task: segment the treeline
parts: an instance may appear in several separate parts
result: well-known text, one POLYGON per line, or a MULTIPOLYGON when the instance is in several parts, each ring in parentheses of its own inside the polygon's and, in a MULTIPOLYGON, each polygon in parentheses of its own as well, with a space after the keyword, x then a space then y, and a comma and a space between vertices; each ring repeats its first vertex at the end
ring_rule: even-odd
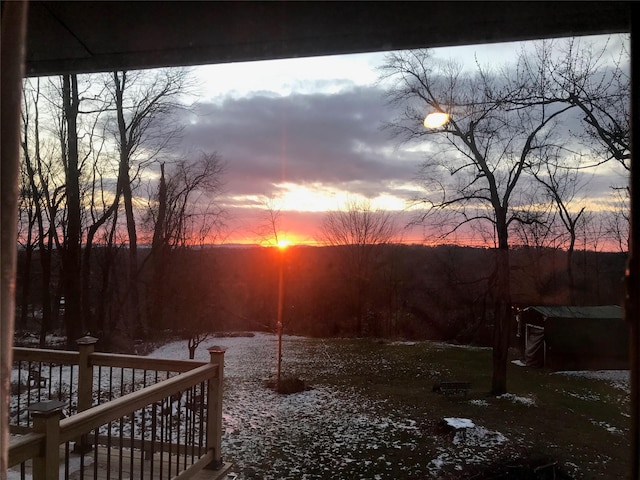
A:
MULTIPOLYGON (((150 277, 141 277, 140 291, 147 293, 140 298, 141 309, 146 310, 144 330, 148 339, 177 334, 192 337, 206 332, 247 330, 276 331, 280 270, 282 274, 282 314, 285 334, 317 336, 371 336, 376 337, 445 340, 488 345, 491 341, 495 298, 492 288, 495 250, 456 246, 372 245, 371 263, 367 279, 348 266, 349 247, 291 247, 285 250, 259 247, 239 248, 185 248, 171 251, 166 260, 164 281, 159 285, 150 277)), ((514 250, 511 265, 512 300, 513 306, 540 305, 566 305, 574 298, 577 304, 621 304, 625 254, 579 251, 573 257, 574 291, 570 292, 566 269, 566 251, 522 247, 514 250)), ((126 350, 135 339, 123 330, 118 320, 128 294, 126 283, 119 280, 126 276, 128 258, 124 249, 109 261, 99 247, 95 247, 95 275, 91 280, 92 334, 100 338, 104 348, 126 350), (114 270, 107 282, 101 273, 107 265, 114 270)), ((34 283, 30 295, 20 306, 18 330, 41 328, 38 283, 39 271, 33 268, 28 280, 34 283)), ((56 309, 60 308, 59 295, 52 295, 56 309)), ((146 250, 141 250, 141 264, 148 260, 146 250)), ((19 289, 26 276, 19 275, 19 289)), ((60 320, 52 328, 62 328, 60 320)))
MULTIPOLYGON (((45 334, 62 318, 69 348, 74 348, 76 339, 85 332, 121 330, 123 336, 137 338, 149 336, 146 327, 157 314, 154 302, 140 303, 158 290, 148 283, 163 284, 168 252, 174 248, 214 241, 222 224, 223 213, 216 203, 222 181, 224 166, 217 153, 182 151, 178 148, 182 125, 175 116, 185 108, 180 99, 188 92, 189 76, 186 69, 162 69, 151 71, 122 71, 91 75, 68 74, 57 77, 26 79, 24 86, 21 143, 22 149, 17 240, 23 253, 20 260, 22 283, 17 293, 19 305, 39 305, 40 345, 44 346, 45 334), (151 255, 146 255, 139 246, 151 244, 151 255), (34 290, 39 292, 40 300, 31 302, 34 290), (65 309, 59 308, 62 295, 65 309)), ((29 317, 28 308, 22 307, 17 325, 25 325, 29 317)))

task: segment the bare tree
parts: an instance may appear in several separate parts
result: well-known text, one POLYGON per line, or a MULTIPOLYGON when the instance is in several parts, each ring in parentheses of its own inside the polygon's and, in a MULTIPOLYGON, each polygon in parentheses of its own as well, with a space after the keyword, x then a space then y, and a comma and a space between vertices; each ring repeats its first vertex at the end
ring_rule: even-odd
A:
POLYGON ((55 134, 58 144, 57 149, 47 130, 47 118, 46 109, 42 112, 41 103, 48 105, 62 126, 62 118, 59 104, 53 99, 61 93, 54 86, 53 80, 48 84, 50 88, 42 87, 40 79, 25 82, 25 93, 22 111, 23 127, 22 138, 24 194, 30 197, 34 209, 35 233, 41 271, 40 298, 42 313, 40 333, 40 346, 44 348, 46 335, 58 313, 58 309, 52 309, 52 291, 55 287, 52 283, 52 260, 55 252, 63 252, 58 229, 63 220, 65 193, 64 174, 64 165, 61 161, 61 145, 65 143, 62 139, 65 130, 61 127, 55 134))
MULTIPOLYGON (((169 121, 170 114, 181 106, 177 97, 183 92, 187 77, 185 70, 168 70, 151 73, 125 72, 113 74, 107 82, 96 82, 97 77, 63 76, 58 84, 55 78, 48 81, 49 92, 40 93, 40 83, 27 82, 29 105, 23 108, 24 133, 23 138, 25 197, 33 208, 34 238, 37 242, 43 275, 43 327, 43 335, 50 324, 51 303, 44 296, 51 293, 51 256, 57 252, 61 257, 63 292, 65 299, 65 323, 70 344, 83 332, 103 327, 106 300, 102 294, 99 299, 100 316, 95 316, 94 302, 98 296, 92 293, 94 278, 93 246, 95 238, 104 238, 109 252, 105 252, 100 290, 103 294, 107 292, 115 257, 114 243, 119 236, 118 212, 123 206, 129 250, 129 279, 135 278, 138 272, 136 219, 139 215, 140 206, 134 192, 140 181, 142 170, 152 163, 161 151, 170 147, 180 130, 179 124, 169 121), (118 147, 117 159, 102 148, 110 144, 105 135, 106 130, 111 132, 118 147), (41 153, 53 135, 57 139, 58 148, 41 153), (48 108, 49 117, 43 113, 40 102, 48 108), (105 130, 99 134, 98 127, 105 130)), ((138 303, 136 283, 111 291, 128 292, 124 302, 113 302, 116 311, 121 303, 130 307, 119 309, 128 315, 127 325, 135 325, 139 310, 130 306, 138 303)), ((189 220, 191 228, 197 221, 189 220)))
POLYGON ((172 247, 194 245, 201 243, 208 237, 212 243, 217 238, 224 224, 224 212, 216 202, 218 196, 222 190, 225 165, 216 153, 201 153, 195 160, 186 158, 181 159, 174 163, 166 178, 162 166, 161 181, 159 186, 157 208, 151 206, 149 213, 154 220, 154 243, 163 242, 172 247))
POLYGON ((528 167, 534 177, 543 187, 545 195, 554 206, 568 239, 566 246, 567 251, 566 264, 570 301, 570 305, 576 305, 574 272, 573 267, 573 256, 576 244, 578 224, 586 210, 584 205, 577 208, 573 207, 577 194, 584 185, 579 178, 580 170, 576 169, 575 165, 567 167, 558 164, 556 159, 547 158, 528 167))
POLYGON ((263 196, 263 206, 260 213, 256 230, 254 232, 261 244, 276 247, 286 242, 286 233, 283 226, 284 214, 277 199, 270 196, 263 196))
POLYGON ((42 215, 39 191, 35 186, 33 169, 30 154, 29 141, 30 115, 23 106, 22 113, 22 158, 19 193, 18 232, 18 243, 22 246, 24 261, 22 268, 22 279, 20 309, 20 319, 16 321, 16 327, 21 326, 25 329, 28 319, 28 311, 31 286, 31 266, 33 253, 39 240, 38 235, 34 230, 39 219, 41 224, 42 215))
POLYGON ((76 74, 65 74, 62 78, 62 91, 63 109, 66 131, 66 135, 62 139, 62 157, 65 167, 66 227, 64 234, 64 248, 62 252, 63 278, 65 297, 65 321, 67 341, 67 345, 70 349, 75 345, 75 341, 81 336, 81 250, 82 232, 80 190, 80 154, 78 148, 78 117, 80 101, 78 87, 78 80, 76 74))
MULTIPOLYGON (((214 153, 203 153, 195 160, 184 158, 176 162, 169 171, 165 173, 165 165, 161 164, 161 175, 156 196, 149 206, 145 220, 146 224, 153 227, 153 236, 151 252, 145 265, 150 281, 147 287, 148 309, 148 322, 153 322, 157 325, 164 325, 164 299, 166 294, 167 275, 172 259, 172 253, 179 249, 201 245, 206 241, 213 243, 224 225, 224 212, 217 203, 217 198, 223 187, 222 179, 225 166, 218 155, 214 153)), ((188 340, 190 356, 194 354, 197 347, 207 338, 211 331, 210 323, 204 312, 198 310, 188 319, 184 319, 185 330, 188 334, 188 340)))
POLYGON ((257 233, 263 243, 264 242, 279 249, 277 260, 278 277, 277 284, 277 303, 275 323, 277 340, 276 363, 276 377, 274 387, 276 391, 281 391, 283 383, 282 374, 282 339, 284 327, 283 309, 285 292, 284 283, 284 272, 285 252, 287 245, 284 241, 282 224, 283 214, 276 201, 273 197, 267 197, 264 201, 263 219, 259 225, 257 233))
MULTIPOLYGON (((573 169, 582 170, 613 160, 620 166, 624 185, 612 185, 616 206, 625 205, 624 209, 628 212, 629 204, 627 179, 630 169, 630 110, 631 106, 630 97, 629 51, 624 40, 620 45, 612 44, 610 40, 603 45, 597 46, 585 39, 570 38, 562 40, 539 42, 532 55, 522 54, 524 68, 533 76, 536 69, 539 73, 535 88, 522 102, 529 105, 533 100, 542 105, 560 101, 577 108, 578 118, 584 128, 572 128, 570 134, 580 144, 570 146, 581 155, 573 161, 573 169)), ((614 231, 629 230, 622 226, 628 213, 620 215, 614 210, 614 231)), ((572 167, 565 164, 561 169, 565 170, 572 167)))
POLYGON ((548 61, 548 74, 544 76, 548 82, 548 89, 558 97, 580 109, 585 127, 578 135, 593 149, 596 158, 601 162, 616 160, 626 171, 630 170, 631 151, 630 128, 630 91, 629 52, 624 42, 619 48, 609 43, 597 48, 587 40, 572 38, 567 40, 544 44, 542 48, 554 48, 557 52, 556 58, 548 61), (613 47, 613 55, 608 47, 613 47))
POLYGON ((64 170, 64 185, 63 218, 60 222, 61 233, 54 236, 57 248, 60 253, 62 266, 62 282, 65 299, 64 316, 68 347, 75 347, 75 340, 88 330, 82 310, 83 303, 82 272, 82 246, 86 213, 85 206, 89 187, 85 181, 85 174, 88 160, 94 155, 94 135, 98 117, 90 115, 93 111, 91 90, 92 86, 91 77, 84 77, 81 82, 76 74, 62 75, 59 92, 62 103, 56 124, 58 137, 60 142, 60 157, 64 170), (87 105, 89 110, 83 111, 80 105, 87 105))
POLYGON ((391 212, 373 209, 368 201, 360 201, 350 200, 342 210, 328 211, 323 220, 319 231, 318 238, 323 244, 336 247, 342 259, 341 263, 344 275, 351 279, 354 290, 354 302, 356 322, 356 331, 358 335, 365 333, 366 307, 367 290, 370 284, 375 266, 375 256, 379 246, 392 242, 397 234, 397 230, 391 212))
POLYGON ((180 127, 170 121, 170 116, 180 107, 179 96, 185 92, 188 71, 180 69, 164 69, 150 75, 144 72, 113 72, 109 86, 114 103, 116 116, 116 127, 113 131, 119 149, 118 192, 122 197, 125 213, 129 256, 127 282, 127 326, 134 329, 136 335, 144 335, 145 330, 140 317, 138 282, 138 237, 134 204, 133 183, 138 177, 140 170, 154 161, 158 154, 171 145, 180 132, 180 127))
POLYGON ((494 328, 492 393, 498 395, 507 392, 506 372, 511 323, 509 240, 509 227, 519 220, 519 207, 523 206, 520 185, 529 157, 543 150, 550 144, 555 120, 571 106, 541 107, 524 107, 514 103, 531 84, 530 77, 520 71, 497 74, 478 65, 475 75, 464 74, 461 66, 451 62, 439 62, 428 49, 390 54, 382 70, 382 79, 392 82, 388 95, 392 103, 405 108, 389 127, 396 136, 407 141, 431 141, 431 147, 419 173, 425 194, 416 200, 426 209, 418 221, 425 223, 434 220, 444 227, 444 235, 454 233, 466 225, 487 222, 493 227, 495 247, 495 268, 492 280, 494 294, 494 328), (442 128, 424 129, 423 122, 427 111, 443 112, 449 116, 449 121, 442 128))
POLYGON ((619 252, 626 253, 629 251, 629 229, 630 225, 629 196, 629 190, 626 188, 613 188, 614 199, 612 207, 606 218, 606 233, 616 244, 619 252))

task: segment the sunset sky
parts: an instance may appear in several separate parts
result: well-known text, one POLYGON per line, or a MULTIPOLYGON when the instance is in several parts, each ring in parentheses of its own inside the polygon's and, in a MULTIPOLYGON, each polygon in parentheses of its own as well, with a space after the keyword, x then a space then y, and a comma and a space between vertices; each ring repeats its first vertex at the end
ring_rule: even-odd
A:
MULTIPOLYGON (((198 96, 193 111, 185 115, 184 149, 192 151, 216 151, 226 164, 225 192, 220 200, 229 215, 226 243, 260 243, 259 227, 264 220, 264 206, 267 198, 282 212, 282 232, 294 243, 314 243, 325 211, 342 207, 347 200, 368 199, 373 207, 397 212, 398 226, 405 227, 411 218, 408 200, 421 188, 413 181, 423 157, 418 149, 403 147, 380 127, 394 115, 385 98, 384 86, 378 83, 377 67, 383 64, 385 53, 282 60, 194 67, 198 96)), ((519 43, 438 49, 438 57, 456 59, 473 69, 474 55, 482 65, 501 66, 521 49, 519 43)), ((601 177, 587 193, 596 197, 614 183, 621 184, 620 178, 611 179, 608 172, 601 171, 601 177)), ((421 228, 402 229, 402 240, 407 243, 421 243, 424 238, 421 228)))

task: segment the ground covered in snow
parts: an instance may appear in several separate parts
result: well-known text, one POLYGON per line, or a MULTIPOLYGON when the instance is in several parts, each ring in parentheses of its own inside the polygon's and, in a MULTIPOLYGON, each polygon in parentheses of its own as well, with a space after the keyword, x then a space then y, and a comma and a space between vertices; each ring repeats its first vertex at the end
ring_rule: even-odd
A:
MULTIPOLYGON (((208 360, 207 345, 226 346, 223 451, 223 460, 233 462, 232 479, 317 479, 330 478, 369 479, 395 479, 454 478, 470 471, 470 466, 489 464, 508 455, 515 455, 538 442, 532 427, 509 426, 515 422, 494 420, 509 415, 527 415, 534 426, 540 406, 535 394, 510 394, 497 398, 476 395, 472 398, 446 400, 424 391, 425 407, 420 409, 387 400, 384 395, 369 394, 366 388, 317 380, 333 376, 356 379, 362 384, 383 373, 393 383, 394 368, 397 376, 406 375, 431 381, 446 373, 441 366, 426 367, 416 362, 414 371, 405 372, 385 358, 360 355, 345 351, 343 343, 338 346, 328 341, 285 336, 283 369, 299 376, 316 379, 307 391, 290 395, 280 395, 265 387, 265 382, 275 374, 276 337, 266 334, 256 334, 252 337, 214 338, 197 351, 196 359, 208 360), (429 402, 439 402, 430 419, 423 412, 429 410, 429 402), (456 416, 458 412, 474 413, 465 417, 456 416), (451 416, 440 416, 442 411, 451 411, 451 416)), ((156 357, 187 358, 186 341, 169 343, 152 353, 156 357)), ((595 417, 588 422, 605 434, 620 437, 621 429, 595 417)), ((405 349, 419 348, 412 343, 390 343, 384 348, 405 349)), ((569 462, 577 478, 584 478, 585 467, 569 462)), ((610 462, 610 457, 602 453, 602 462, 610 462)), ((446 346, 438 345, 437 350, 446 350, 446 346)), ((561 393, 571 401, 579 401, 561 393)), ((623 383, 624 374, 617 380, 623 383)))
MULTIPOLYGON (((399 412, 390 415, 382 403, 360 395, 356 392, 317 385, 304 392, 290 395, 280 395, 265 387, 265 382, 274 374, 276 339, 271 335, 257 334, 252 338, 227 338, 215 339, 216 345, 228 347, 225 357, 225 379, 223 451, 226 459, 235 463, 230 477, 240 479, 258 478, 269 479, 356 478, 382 479, 387 478, 421 478, 428 462, 399 463, 393 452, 416 450, 416 438, 424 435, 414 421, 399 412)), ((152 354, 158 357, 184 357, 187 349, 183 341, 163 346, 152 354)), ((284 344, 291 349, 303 339, 292 341, 289 337, 284 344)), ((208 353, 204 349, 199 352, 199 359, 206 360, 208 353)), ((305 352, 289 352, 292 363, 297 361, 291 357, 305 352)))

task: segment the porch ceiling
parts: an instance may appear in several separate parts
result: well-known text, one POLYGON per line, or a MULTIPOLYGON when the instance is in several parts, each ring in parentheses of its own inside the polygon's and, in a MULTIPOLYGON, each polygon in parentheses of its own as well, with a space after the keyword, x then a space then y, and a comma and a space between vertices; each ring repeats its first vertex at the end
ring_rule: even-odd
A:
POLYGON ((201 64, 399 49, 423 46, 434 47, 629 31, 629 2, 611 1, 511 1, 340 2, 150 1, 32 1, 29 5, 27 52, 27 73, 31 76, 75 71, 84 72, 201 64))

